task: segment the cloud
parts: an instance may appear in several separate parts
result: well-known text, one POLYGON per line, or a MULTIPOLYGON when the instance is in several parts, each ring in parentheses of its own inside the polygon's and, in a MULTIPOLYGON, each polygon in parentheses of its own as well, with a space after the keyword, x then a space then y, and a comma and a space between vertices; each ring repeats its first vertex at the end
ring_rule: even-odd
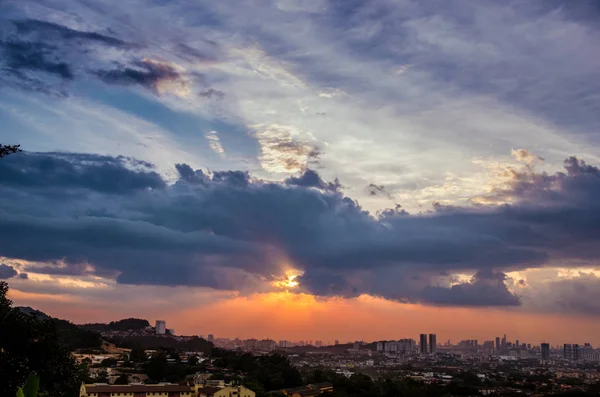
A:
POLYGON ((153 171, 151 164, 124 157, 116 157, 88 154, 58 153, 29 153, 22 156, 14 156, 14 160, 0 162, 0 171, 5 186, 15 188, 25 188, 50 189, 56 191, 63 188, 67 192, 71 189, 86 189, 109 194, 124 194, 146 189, 159 189, 164 187, 165 183, 160 175, 153 171))
POLYGON ((327 183, 312 169, 279 183, 252 178, 247 172, 233 171, 206 172, 178 163, 178 180, 170 185, 152 171, 151 165, 126 158, 77 154, 49 153, 23 153, 3 159, 0 165, 0 256, 48 263, 47 267, 27 267, 26 272, 79 275, 101 274, 127 284, 191 285, 227 289, 256 285, 292 268, 303 274, 298 279, 302 290, 319 295, 357 296, 364 293, 400 301, 413 301, 443 305, 516 305, 519 300, 505 288, 504 271, 539 267, 551 260, 576 259, 584 261, 600 259, 598 247, 600 208, 595 201, 600 184, 599 169, 573 158, 566 159, 565 173, 530 175, 523 190, 516 179, 513 205, 466 208, 441 206, 430 212, 412 215, 400 210, 381 213, 376 219, 339 190, 339 183, 327 183), (470 282, 436 285, 439 273, 468 272, 476 273, 470 282))
POLYGON ((64 96, 64 88, 59 81, 73 81, 78 72, 82 75, 86 74, 85 65, 89 62, 100 62, 93 59, 98 55, 96 50, 116 48, 122 50, 132 50, 135 46, 113 37, 95 32, 81 31, 51 22, 32 19, 19 19, 17 20, 0 20, 1 25, 4 21, 5 33, 0 41, 0 51, 3 55, 4 67, 12 73, 4 78, 5 83, 18 87, 49 94, 58 94, 64 96), (59 82, 48 78, 57 77, 59 82))
POLYGON ((307 142, 308 134, 299 131, 292 127, 280 125, 270 125, 268 126, 258 125, 253 127, 257 139, 261 149, 261 154, 259 158, 262 168, 270 172, 293 173, 304 170, 309 163, 319 158, 320 154, 319 149, 315 146, 307 142))
POLYGON ((338 191, 341 187, 340 181, 336 179, 334 182, 325 182, 316 171, 307 169, 298 177, 291 177, 287 178, 284 182, 285 184, 293 186, 306 187, 311 187, 320 189, 325 191, 329 191, 333 192, 338 191))
POLYGON ((70 66, 66 63, 51 59, 56 57, 52 56, 53 47, 39 43, 34 43, 19 41, 0 41, 0 48, 3 52, 6 65, 11 71, 16 72, 23 70, 28 70, 39 71, 55 75, 63 79, 72 80, 74 76, 70 66))
POLYGON ((218 99, 222 99, 225 97, 225 93, 219 91, 212 88, 209 89, 198 94, 201 97, 207 98, 211 98, 214 97, 218 99))
POLYGON ((384 185, 379 185, 371 183, 367 186, 367 190, 371 196, 376 196, 381 195, 387 198, 392 200, 394 199, 392 195, 387 191, 384 185))
POLYGON ((205 135, 206 139, 208 140, 210 149, 214 151, 216 153, 220 155, 224 155, 224 150, 219 137, 216 131, 208 131, 205 135))
POLYGON ((133 45, 111 36, 105 35, 95 32, 89 32, 72 29, 62 25, 40 20, 26 19, 24 20, 18 20, 13 22, 20 36, 42 38, 45 40, 58 41, 79 41, 83 43, 96 43, 114 47, 120 47, 129 48, 133 45))
POLYGON ((12 266, 4 264, 0 264, 0 279, 6 279, 10 278, 15 277, 17 276, 17 272, 12 266))
POLYGON ((448 288, 433 286, 427 286, 421 293, 420 298, 423 303, 439 305, 472 306, 517 306, 521 304, 520 299, 515 295, 509 291, 505 283, 506 275, 501 272, 493 272, 489 270, 477 272, 469 282, 456 284, 448 288))
POLYGON ((534 155, 532 153, 525 149, 517 149, 519 150, 512 149, 511 153, 512 155, 515 159, 528 165, 531 165, 543 162, 544 160, 542 157, 534 155))
POLYGON ((161 94, 167 92, 173 92, 185 97, 189 92, 189 85, 186 78, 184 77, 182 68, 175 64, 146 58, 141 61, 134 63, 135 68, 124 66, 117 69, 96 71, 95 74, 103 81, 108 84, 129 85, 139 85, 156 93, 161 94))

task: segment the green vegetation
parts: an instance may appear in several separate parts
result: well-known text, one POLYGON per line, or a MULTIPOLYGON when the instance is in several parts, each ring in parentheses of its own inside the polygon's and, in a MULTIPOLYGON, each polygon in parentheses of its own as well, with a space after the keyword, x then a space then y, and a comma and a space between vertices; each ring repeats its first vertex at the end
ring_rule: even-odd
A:
MULTIPOLYGON (((287 358, 279 354, 274 354, 262 356, 255 356, 250 353, 241 353, 215 348, 212 353, 212 357, 214 358, 213 365, 224 372, 233 372, 229 378, 235 378, 239 377, 244 385, 257 393, 257 397, 265 396, 266 392, 292 387, 300 386, 304 383, 299 371, 293 367, 287 358)), ((223 374, 214 374, 215 378, 228 378, 223 374)))
POLYGON ((39 384, 40 380, 38 375, 30 375, 29 376, 25 385, 24 388, 19 387, 17 390, 16 397, 38 397, 39 384))
POLYGON ((24 385, 29 374, 35 374, 40 377, 39 388, 41 395, 49 397, 65 397, 76 396, 86 369, 78 366, 69 349, 61 343, 59 332, 54 322, 50 320, 41 320, 34 316, 28 315, 12 307, 12 302, 7 298, 8 286, 7 282, 0 282, 0 396, 12 396, 16 395, 18 388, 24 385))

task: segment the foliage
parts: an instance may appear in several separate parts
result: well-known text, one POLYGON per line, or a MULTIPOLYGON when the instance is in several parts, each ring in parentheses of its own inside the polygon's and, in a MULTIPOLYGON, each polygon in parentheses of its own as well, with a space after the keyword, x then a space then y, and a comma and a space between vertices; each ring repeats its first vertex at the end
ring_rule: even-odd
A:
POLYGON ((29 307, 17 307, 18 310, 25 314, 35 317, 40 320, 49 320, 53 322, 59 332, 61 342, 71 350, 82 349, 91 349, 100 348, 102 345, 102 341, 99 334, 89 330, 83 329, 69 321, 51 317, 41 311, 33 309, 29 307))
POLYGON ((82 379, 81 371, 67 348, 61 344, 58 329, 52 321, 44 320, 25 314, 12 307, 12 302, 7 298, 8 284, 0 281, 0 396, 13 396, 17 392, 17 388, 25 383, 28 374, 36 373, 40 378, 40 390, 47 393, 48 397, 63 397, 76 396, 82 379))
POLYGON ((20 148, 20 145, 6 145, 0 144, 0 158, 4 157, 10 154, 16 153, 22 151, 20 148))
POLYGON ((114 382, 113 384, 116 385, 125 385, 129 384, 128 375, 126 374, 121 374, 114 382))
POLYGON ((31 374, 28 378, 24 388, 18 387, 16 397, 38 397, 39 383, 40 381, 39 376, 31 374))
POLYGON ((274 354, 262 356, 254 356, 250 353, 240 353, 214 348, 212 355, 214 359, 213 365, 216 367, 230 370, 244 375, 244 379, 242 383, 247 387, 256 392, 259 397, 270 391, 299 386, 303 384, 302 378, 298 370, 292 366, 287 358, 279 354, 274 354))
POLYGON ((120 347, 129 348, 139 347, 148 350, 163 350, 186 351, 195 351, 202 352, 205 354, 209 354, 213 348, 213 344, 202 338, 196 337, 183 340, 179 340, 172 338, 157 336, 128 336, 126 337, 113 337, 110 341, 120 347))
POLYGON ((85 324, 80 327, 98 332, 121 331, 136 330, 141 330, 146 328, 150 326, 149 322, 144 319, 130 318, 120 320, 116 321, 113 321, 107 324, 103 323, 97 323, 85 324))
POLYGON ((133 346, 131 351, 130 354, 129 360, 133 362, 140 362, 142 363, 147 361, 147 356, 144 349, 141 346, 137 345, 133 346))

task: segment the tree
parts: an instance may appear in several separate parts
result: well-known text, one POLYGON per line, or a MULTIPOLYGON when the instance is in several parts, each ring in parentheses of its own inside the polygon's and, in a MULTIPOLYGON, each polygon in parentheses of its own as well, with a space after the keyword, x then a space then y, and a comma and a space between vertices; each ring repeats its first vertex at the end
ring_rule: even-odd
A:
POLYGON ((140 362, 142 363, 147 361, 147 356, 144 349, 141 346, 137 345, 132 348, 132 349, 130 353, 130 361, 135 362, 140 362))
POLYGON ((23 313, 12 307, 12 303, 7 295, 9 289, 7 282, 0 282, 0 396, 14 396, 20 386, 24 385, 28 376, 33 373, 40 377, 40 394, 46 393, 48 397, 63 397, 76 396, 82 379, 82 375, 71 353, 60 342, 58 330, 52 321, 44 320, 23 313))
POLYGON ((164 351, 160 351, 153 355, 150 359, 145 365, 145 369, 146 373, 151 380, 158 382, 162 381, 166 376, 168 372, 168 368, 167 357, 164 351))
POLYGON ((114 382, 113 384, 116 385, 128 385, 129 383, 128 375, 126 374, 121 374, 114 382))
POLYGON ((4 145, 0 144, 0 158, 4 157, 10 154, 16 153, 22 151, 20 148, 20 145, 4 145))

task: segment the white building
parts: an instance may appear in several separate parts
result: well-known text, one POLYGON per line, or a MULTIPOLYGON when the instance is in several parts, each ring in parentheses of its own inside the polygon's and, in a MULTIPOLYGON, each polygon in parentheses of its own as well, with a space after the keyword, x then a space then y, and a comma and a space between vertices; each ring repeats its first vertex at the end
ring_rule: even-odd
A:
POLYGON ((166 321, 162 320, 156 320, 155 333, 158 335, 162 335, 166 334, 166 321))

